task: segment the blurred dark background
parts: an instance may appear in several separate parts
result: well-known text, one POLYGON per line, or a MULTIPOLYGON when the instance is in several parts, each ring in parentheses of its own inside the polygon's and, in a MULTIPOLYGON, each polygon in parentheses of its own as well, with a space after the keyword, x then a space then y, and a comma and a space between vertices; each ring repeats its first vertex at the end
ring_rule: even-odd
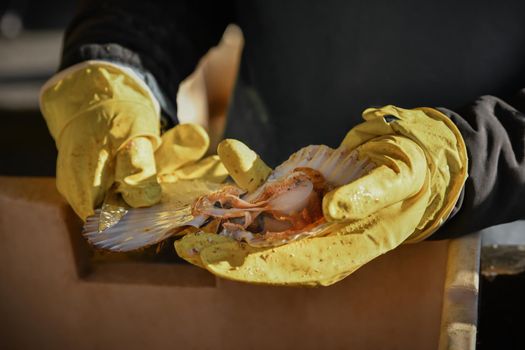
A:
MULTIPOLYGON (((21 176, 54 176, 55 172, 56 149, 53 141, 48 133, 46 125, 39 111, 38 102, 39 90, 43 83, 56 72, 59 61, 63 32, 75 9, 75 1, 50 0, 46 1, 18 1, 0 1, 0 168, 0 175, 21 176)), ((480 300, 478 345, 478 349, 525 349, 523 330, 525 310, 525 274, 521 273, 514 275, 498 275, 490 279, 480 275, 481 296, 480 300)), ((488 236, 498 235, 498 241, 486 243, 484 247, 485 253, 489 247, 511 246, 504 236, 508 228, 502 228, 497 232, 491 231, 488 236)), ((525 241, 511 242, 516 251, 525 251, 525 241)), ((524 227, 522 223, 518 228, 513 228, 514 236, 525 236, 524 227)))
POLYGON ((0 1, 0 119, 2 134, 0 141, 0 175, 39 176, 54 176, 55 170, 56 149, 53 141, 47 132, 47 128, 38 108, 38 92, 43 83, 54 74, 58 66, 63 32, 75 9, 75 1, 52 0, 44 1, 10 0, 12 1, 0 1))

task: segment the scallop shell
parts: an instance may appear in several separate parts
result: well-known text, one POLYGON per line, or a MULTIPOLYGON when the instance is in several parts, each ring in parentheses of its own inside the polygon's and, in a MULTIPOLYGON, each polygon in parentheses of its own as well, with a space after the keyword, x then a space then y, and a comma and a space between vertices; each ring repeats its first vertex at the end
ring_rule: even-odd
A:
POLYGON ((204 181, 190 180, 181 180, 174 184, 163 184, 163 194, 162 203, 148 208, 121 208, 126 212, 118 223, 104 230, 99 231, 101 209, 97 209, 94 215, 87 218, 82 234, 92 245, 98 248, 112 251, 125 252, 140 249, 161 242, 176 233, 178 228, 186 226, 200 227, 207 222, 207 217, 194 217, 191 213, 192 204, 195 199, 218 190, 224 185, 204 181))
MULTIPOLYGON (((94 216, 88 218, 84 227, 83 234, 91 244, 98 248, 114 251, 129 251, 139 249, 159 242, 171 236, 182 226, 189 226, 200 227, 205 224, 208 218, 204 216, 194 217, 191 213, 191 204, 199 197, 220 189, 221 185, 207 183, 196 180, 176 183, 179 193, 172 191, 171 198, 164 203, 147 208, 129 209, 119 222, 99 233, 100 209, 96 211, 94 216)), ((343 148, 333 149, 324 145, 312 145, 301 149, 280 165, 271 173, 266 182, 253 192, 244 196, 243 200, 249 201, 257 196, 271 183, 282 179, 299 167, 307 167, 319 171, 330 185, 337 187, 353 181, 372 169, 373 164, 366 159, 359 161, 357 152, 343 148)), ((253 235, 246 231, 242 232, 241 237, 224 232, 221 234, 240 240, 245 240, 251 245, 259 247, 280 245, 302 238, 329 234, 334 227, 332 223, 325 222, 315 227, 297 233, 283 240, 270 242, 259 236, 253 235)))

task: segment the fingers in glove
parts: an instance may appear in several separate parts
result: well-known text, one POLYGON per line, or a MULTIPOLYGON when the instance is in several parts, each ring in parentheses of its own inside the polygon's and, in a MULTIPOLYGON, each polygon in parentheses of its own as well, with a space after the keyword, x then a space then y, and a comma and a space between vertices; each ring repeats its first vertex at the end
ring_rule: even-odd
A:
POLYGON ((328 193, 323 199, 323 211, 325 216, 329 221, 361 219, 381 209, 410 197, 419 192, 427 175, 428 168, 424 151, 413 141, 407 138, 398 136, 386 136, 369 141, 358 148, 360 159, 367 158, 376 165, 374 169, 362 177, 346 185, 340 187, 328 193))
POLYGON ((161 188, 157 180, 157 174, 154 153, 154 149, 150 139, 146 137, 135 137, 128 142, 117 154, 116 159, 115 180, 117 184, 117 191, 120 192, 124 200, 132 207, 139 207, 150 206, 158 202, 161 197, 161 188))
POLYGON ((216 154, 202 159, 194 163, 189 164, 168 174, 159 175, 158 178, 161 183, 173 183, 180 180, 192 180, 197 179, 219 183, 223 182, 228 176, 228 172, 216 154))
POLYGON ((267 166, 261 158, 252 150, 243 143, 237 140, 231 139, 225 139, 218 146, 217 152, 222 162, 230 175, 238 186, 248 191, 252 191, 259 187, 266 179, 271 172, 271 168, 267 166))
POLYGON ((155 154, 156 162, 159 175, 170 174, 186 165, 197 161, 203 157, 207 151, 209 146, 209 137, 206 131, 200 126, 196 124, 180 124, 164 133, 162 137, 162 144, 155 154))

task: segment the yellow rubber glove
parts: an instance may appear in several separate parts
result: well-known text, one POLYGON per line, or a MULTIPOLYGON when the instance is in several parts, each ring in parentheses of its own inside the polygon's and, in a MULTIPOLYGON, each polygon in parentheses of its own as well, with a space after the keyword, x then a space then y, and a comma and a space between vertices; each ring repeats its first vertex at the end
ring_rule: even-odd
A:
POLYGON ((467 156, 465 144, 457 127, 444 115, 435 109, 427 108, 408 110, 392 106, 377 109, 373 108, 364 111, 363 116, 366 121, 352 129, 346 136, 340 146, 358 150, 359 159, 367 158, 377 166, 370 173, 351 183, 328 193, 323 200, 323 212, 328 221, 357 220, 376 214, 388 206, 428 194, 428 200, 419 199, 418 205, 425 209, 421 217, 410 217, 411 226, 416 225, 416 229, 410 236, 409 242, 422 240, 434 232, 448 216, 457 200, 467 176, 467 156))
POLYGON ((159 109, 146 86, 123 68, 107 63, 93 61, 74 66, 53 78, 43 87, 40 102, 42 112, 58 148, 57 171, 57 188, 83 220, 93 213, 93 208, 101 203, 107 190, 115 183, 126 202, 135 207, 148 206, 160 201, 161 189, 157 177, 157 170, 174 181, 179 178, 174 172, 182 173, 185 167, 191 167, 185 171, 184 177, 191 178, 199 175, 225 178, 226 171, 219 163, 217 157, 204 160, 202 165, 197 162, 205 153, 209 144, 208 134, 200 127, 195 125, 180 125, 160 137, 159 109), (154 153, 158 148, 157 160, 154 153))
MULTIPOLYGON (((337 228, 327 236, 301 240, 273 248, 258 248, 234 241, 212 241, 207 234, 186 237, 201 245, 198 263, 215 274, 225 278, 247 282, 280 285, 330 285, 347 276, 376 257, 406 242, 414 242, 424 239, 437 229, 450 213, 459 195, 467 174, 467 156, 465 144, 458 130, 451 121, 437 110, 426 108, 407 110, 391 106, 378 109, 367 109, 363 115, 365 122, 355 127, 348 133, 341 146, 358 150, 360 159, 367 158, 377 166, 364 176, 327 194, 323 200, 323 211, 327 220, 338 222, 337 228)), ((186 243, 184 237, 180 245, 186 243)))
POLYGON ((181 124, 171 129, 162 135, 162 144, 155 154, 159 182, 172 184, 180 180, 190 180, 199 179, 219 183, 224 181, 229 174, 221 162, 218 156, 214 155, 202 158, 207 153, 210 143, 209 135, 201 126, 194 124, 181 124))
POLYGON ((239 187, 249 191, 252 191, 259 187, 266 179, 272 171, 257 154, 243 143, 234 139, 226 139, 219 144, 217 149, 218 155, 231 176, 239 187))
POLYGON ((320 280, 320 284, 330 284, 339 280, 374 258, 404 243, 417 242, 423 240, 437 230, 449 215, 459 196, 467 175, 468 162, 465 144, 457 127, 444 115, 435 109, 423 108, 408 110, 392 106, 364 110, 363 115, 365 122, 351 129, 340 146, 358 150, 360 159, 369 158, 377 167, 364 176, 327 194, 323 200, 323 212, 328 221, 349 222, 346 226, 334 234, 343 236, 344 243, 352 246, 351 259, 343 260, 341 269, 330 276, 325 276, 320 280))

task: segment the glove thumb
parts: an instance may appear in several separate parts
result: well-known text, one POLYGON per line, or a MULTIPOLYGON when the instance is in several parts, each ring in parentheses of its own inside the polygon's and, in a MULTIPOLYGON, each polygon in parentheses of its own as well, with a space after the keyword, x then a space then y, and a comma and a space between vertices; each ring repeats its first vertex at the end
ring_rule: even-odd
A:
POLYGON ((358 179, 346 185, 340 187, 326 194, 323 200, 323 214, 328 221, 351 220, 361 219, 381 209, 417 194, 423 186, 428 169, 424 152, 414 141, 402 136, 382 136, 369 141, 358 147, 359 159, 368 159, 377 166, 372 171, 358 179))

